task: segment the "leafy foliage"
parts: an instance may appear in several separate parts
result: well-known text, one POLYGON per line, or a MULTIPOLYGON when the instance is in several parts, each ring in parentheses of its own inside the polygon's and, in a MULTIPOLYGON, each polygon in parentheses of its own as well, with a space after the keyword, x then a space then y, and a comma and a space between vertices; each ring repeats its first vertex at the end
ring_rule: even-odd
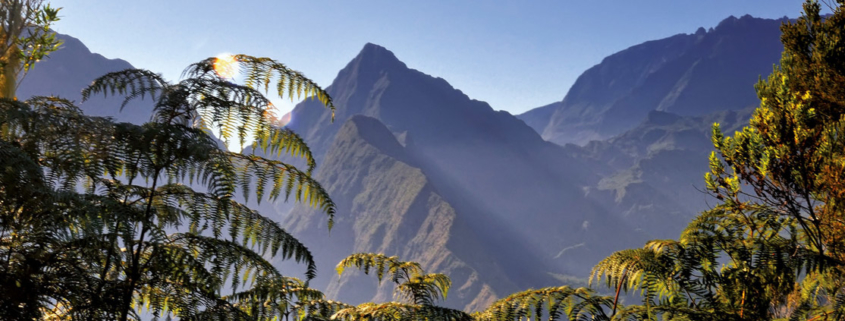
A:
POLYGON ((362 270, 365 274, 369 274, 371 269, 375 269, 376 276, 379 281, 383 281, 385 274, 389 274, 392 282, 399 284, 404 280, 407 281, 416 276, 425 274, 418 262, 408 262, 400 261, 398 257, 394 256, 389 257, 383 254, 369 253, 357 253, 349 256, 344 259, 337 265, 336 270, 339 276, 348 268, 353 267, 362 270))
POLYGON ((332 320, 342 320, 346 321, 359 320, 433 320, 456 321, 465 321, 472 320, 471 316, 462 311, 458 310, 427 305, 418 305, 395 302, 379 303, 374 303, 368 302, 357 306, 340 310, 332 316, 332 320))
POLYGON ((61 8, 51 8, 49 3, 45 4, 43 0, 6 0, 0 6, 0 71, 0 98, 14 98, 18 81, 33 67, 35 63, 46 57, 50 53, 57 50, 61 43, 50 29, 51 25, 59 20, 58 13, 61 8))
MULTIPOLYGON (((156 317, 170 315, 186 319, 270 319, 281 314, 297 313, 296 302, 322 300, 322 294, 306 288, 303 283, 283 276, 265 257, 279 256, 307 264, 307 279, 315 277, 316 267, 311 252, 275 222, 233 199, 238 195, 274 200, 283 195, 322 209, 332 219, 336 207, 327 194, 309 175, 315 165, 307 146, 291 131, 273 127, 267 116, 271 105, 261 92, 247 85, 238 85, 213 73, 200 71, 214 63, 210 59, 189 67, 186 79, 172 85, 151 71, 127 70, 102 76, 83 92, 86 100, 95 94, 124 94, 127 100, 151 96, 154 106, 152 121, 142 125, 115 123, 109 119, 84 116, 73 103, 54 97, 37 97, 24 103, 0 100, 0 124, 4 161, 2 228, 3 287, 20 295, 0 297, 0 307, 23 316, 45 317, 54 312, 75 319, 135 319, 142 307, 156 317), (265 149, 306 159, 309 168, 304 172, 292 165, 254 155, 245 155, 222 149, 210 133, 210 126, 217 126, 225 136, 234 133, 242 141, 252 138, 265 149), (22 189, 25 200, 11 195, 22 189), (258 306, 256 302, 274 302, 270 307, 258 306), (230 288, 232 295, 220 295, 230 288)), ((265 64, 253 64, 244 56, 240 56, 255 73, 276 66, 267 58, 257 59, 265 64)), ((326 95, 315 84, 300 79, 293 85, 309 84, 307 95, 326 95)), ((299 79, 300 74, 292 72, 284 79, 299 79)))
POLYGON ((712 173, 707 176, 708 188, 720 197, 728 199, 740 193, 738 184, 748 184, 755 192, 743 194, 781 214, 797 220, 808 242, 821 254, 840 255, 841 238, 835 231, 842 227, 836 220, 841 217, 841 191, 843 187, 839 181, 843 168, 842 153, 845 142, 840 134, 844 124, 842 120, 845 88, 845 69, 842 38, 845 19, 841 3, 832 16, 823 19, 819 14, 820 4, 809 1, 805 6, 806 16, 795 23, 783 26, 783 40, 785 49, 781 63, 765 81, 760 81, 756 86, 761 103, 747 127, 733 137, 724 137, 718 126, 714 127, 713 141, 724 162, 712 160, 712 173))
POLYGON ((807 2, 804 7, 807 14, 795 23, 783 25, 784 54, 781 63, 765 81, 761 80, 756 87, 761 103, 747 128, 731 137, 724 137, 718 126, 714 127, 713 141, 722 159, 711 158, 711 171, 706 178, 709 190, 724 201, 726 207, 737 209, 754 206, 795 225, 789 235, 796 239, 799 256, 815 255, 814 263, 802 270, 808 275, 803 281, 801 295, 795 296, 803 311, 815 310, 830 314, 839 309, 838 298, 842 295, 843 251, 843 220, 845 213, 842 206, 845 187, 841 182, 845 145, 842 135, 845 124, 842 113, 845 108, 845 43, 842 39, 845 31, 845 2, 839 0, 832 16, 822 17, 819 13, 821 8, 818 2, 807 2), (740 185, 746 185, 754 190, 750 193, 743 192, 740 185))

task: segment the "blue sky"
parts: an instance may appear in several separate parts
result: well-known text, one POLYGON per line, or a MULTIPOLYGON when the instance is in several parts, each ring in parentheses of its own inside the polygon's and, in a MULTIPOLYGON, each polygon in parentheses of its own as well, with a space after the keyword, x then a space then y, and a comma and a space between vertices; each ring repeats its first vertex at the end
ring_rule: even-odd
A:
MULTIPOLYGON (((551 0, 336 0, 267 1, 169 0, 51 0, 52 6, 64 8, 55 30, 80 39, 93 51, 110 58, 121 58, 138 67, 161 73, 171 80, 176 80, 184 67, 193 62, 223 53, 241 53, 274 58, 303 73, 323 86, 328 86, 341 68, 347 64, 368 41, 384 46, 410 67, 444 79, 473 98, 490 103, 493 108, 517 114, 561 99, 578 76, 606 56, 636 44, 681 33, 692 33, 699 27, 714 27, 726 17, 748 15, 767 18, 799 17, 802 0, 641 0, 637 1, 551 0)), ((277 101, 283 112, 293 104, 277 101)))

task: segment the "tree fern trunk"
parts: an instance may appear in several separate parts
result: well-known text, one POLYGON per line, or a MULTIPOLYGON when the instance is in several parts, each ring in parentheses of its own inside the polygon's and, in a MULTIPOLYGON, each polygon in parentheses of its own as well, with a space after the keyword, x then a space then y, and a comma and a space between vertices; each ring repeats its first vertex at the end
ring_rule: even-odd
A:
POLYGON ((619 296, 621 289, 622 286, 627 273, 627 268, 623 273, 619 280, 616 291, 611 315, 611 319, 615 314, 617 309, 617 305, 619 296))
POLYGON ((16 89, 17 85, 16 76, 20 67, 20 62, 19 51, 16 47, 12 47, 3 58, 8 58, 6 59, 2 59, 4 64, 2 72, 0 76, 0 98, 7 98, 11 99, 15 98, 16 89))
POLYGON ((23 7, 21 3, 4 4, 4 6, 9 5, 8 19, 0 32, 0 41, 2 41, 0 48, 2 56, 0 56, 0 67, 2 67, 2 74, 0 74, 0 98, 15 98, 17 76, 21 66, 20 48, 18 48, 17 40, 22 30, 23 17, 21 16, 23 7))

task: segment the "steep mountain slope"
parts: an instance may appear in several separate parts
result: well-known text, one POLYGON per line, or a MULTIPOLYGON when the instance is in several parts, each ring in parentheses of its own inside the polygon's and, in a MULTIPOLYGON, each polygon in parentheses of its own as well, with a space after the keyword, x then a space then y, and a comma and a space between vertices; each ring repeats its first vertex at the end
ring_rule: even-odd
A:
POLYGON ((63 41, 62 47, 47 58, 37 63, 33 69, 27 74, 21 83, 17 93, 19 99, 23 100, 33 96, 56 96, 80 103, 79 105, 88 115, 109 116, 121 121, 132 122, 142 122, 148 120, 152 111, 149 101, 145 103, 138 101, 128 104, 121 113, 122 98, 108 97, 110 98, 94 97, 85 103, 81 103, 81 91, 95 79, 107 73, 133 68, 128 62, 118 59, 108 59, 98 54, 92 52, 79 40, 70 36, 60 34, 56 37, 63 41))
POLYGON ((572 143, 582 145, 592 140, 606 139, 632 128, 645 119, 649 111, 658 110, 685 116, 696 116, 723 110, 737 110, 758 104, 752 87, 760 75, 770 74, 773 64, 778 63, 783 47, 779 40, 781 20, 758 19, 747 15, 740 18, 730 17, 708 32, 701 28, 694 34, 682 34, 637 45, 605 58, 602 62, 586 71, 578 78, 561 103, 552 114, 547 124, 537 124, 530 111, 520 116, 548 140, 560 144, 572 143))
MULTIPOLYGON (((389 51, 379 46, 368 44, 355 59, 341 71, 329 89, 338 106, 337 119, 341 121, 353 114, 362 114, 379 119, 393 132, 410 134, 416 146, 420 167, 426 171, 450 203, 460 208, 462 204, 481 210, 483 217, 493 215, 504 220, 532 242, 570 246, 573 239, 584 239, 580 227, 587 220, 614 221, 599 205, 584 201, 582 188, 599 179, 592 172, 594 165, 569 157, 562 148, 544 141, 529 127, 508 113, 495 111, 485 103, 471 99, 445 81, 408 68, 389 51), (569 229, 582 236, 560 233, 569 229)), ((326 150, 326 140, 337 131, 338 123, 328 125, 329 112, 307 102, 294 110, 291 127, 304 136, 319 158, 326 150)), ((608 224, 609 229, 622 229, 626 227, 608 224)))
MULTIPOLYGON (((483 307, 497 298, 496 293, 508 293, 531 285, 516 280, 529 280, 533 277, 518 278, 508 274, 500 257, 504 255, 520 259, 520 253, 509 253, 508 249, 494 248, 488 237, 476 234, 472 226, 475 222, 467 222, 440 194, 420 168, 414 166, 413 145, 402 146, 388 129, 376 119, 356 115, 343 122, 316 177, 332 196, 338 206, 337 223, 331 232, 326 231, 325 214, 298 205, 295 215, 288 216, 284 225, 313 251, 321 268, 330 267, 351 253, 364 252, 384 253, 419 262, 428 269, 449 274, 455 285, 446 304, 454 307, 474 309, 483 307)), ((358 303, 370 300, 391 300, 391 285, 389 281, 378 287, 374 277, 345 277, 340 279, 328 270, 324 270, 312 284, 325 290, 329 296, 347 302, 358 303)), ((526 265, 518 272, 530 276, 541 266, 530 258, 521 258, 526 265)), ((543 275, 533 278, 552 283, 552 278, 543 275)))

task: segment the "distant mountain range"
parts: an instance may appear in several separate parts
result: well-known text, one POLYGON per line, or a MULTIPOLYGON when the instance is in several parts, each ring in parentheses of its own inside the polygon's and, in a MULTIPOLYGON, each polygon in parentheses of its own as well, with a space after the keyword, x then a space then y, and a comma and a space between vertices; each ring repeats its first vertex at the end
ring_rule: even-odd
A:
MULTIPOLYGON (((715 28, 644 43, 614 54, 580 76, 563 100, 514 116, 469 97, 443 80, 408 67, 386 48, 367 43, 327 88, 337 107, 335 122, 320 102, 303 101, 291 112, 288 126, 300 134, 310 146, 319 164, 315 175, 339 206, 334 230, 326 230, 325 215, 305 206, 281 203, 260 205, 261 212, 277 219, 316 254, 319 272, 310 285, 325 290, 330 297, 352 303, 391 299, 390 286, 353 273, 338 279, 332 268, 340 259, 354 252, 378 252, 420 262, 426 270, 449 274, 454 284, 445 305, 474 310, 517 290, 563 284, 582 284, 592 265, 615 250, 640 246, 650 238, 674 238, 694 214, 708 206, 709 198, 700 191, 711 145, 709 139, 711 124, 718 121, 728 133, 744 125, 757 102, 752 83, 769 72, 780 56, 779 21, 747 17, 726 19, 715 28)), ((54 93, 78 100, 79 90, 100 74, 131 67, 128 63, 91 54, 78 40, 66 36, 66 46, 30 73, 19 95, 54 93)), ((117 114, 118 102, 100 99, 82 106, 91 113, 138 121, 150 112, 141 105, 117 114)), ((277 261, 287 275, 297 275, 299 267, 277 261)))
POLYGON ((685 116, 698 116, 717 111, 741 109, 757 104, 757 97, 752 88, 761 75, 768 75, 779 60, 782 49, 779 27, 784 20, 757 19, 747 15, 740 18, 729 17, 707 32, 702 28, 693 34, 680 34, 663 39, 642 43, 606 57, 601 63, 585 71, 568 91, 561 102, 529 111, 518 116, 548 140, 563 145, 569 143, 584 145, 590 141, 607 139, 631 129, 644 120, 649 111, 658 110, 685 116))

